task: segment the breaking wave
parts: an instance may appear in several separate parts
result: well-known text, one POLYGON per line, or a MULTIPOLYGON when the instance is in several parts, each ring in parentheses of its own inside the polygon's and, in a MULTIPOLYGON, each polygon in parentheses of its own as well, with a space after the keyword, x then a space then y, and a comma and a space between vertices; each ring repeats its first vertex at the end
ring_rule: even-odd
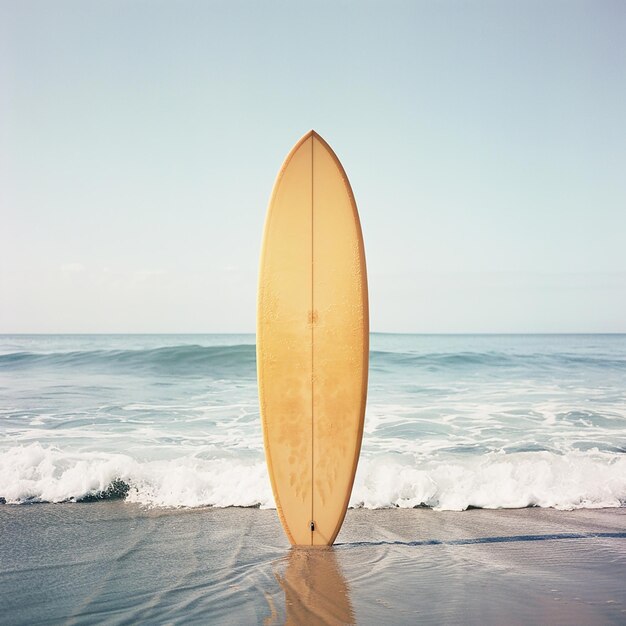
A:
MULTIPOLYGON (((388 457, 364 458, 360 463, 350 505, 370 509, 428 507, 440 510, 464 510, 470 508, 519 508, 533 506, 563 509, 619 507, 626 503, 626 455, 593 450, 560 454, 547 451, 489 455, 469 458, 413 463, 388 457)), ((17 446, 0 453, 0 501, 9 504, 44 502, 76 502, 120 498, 130 502, 159 507, 252 507, 271 508, 275 506, 264 461, 232 458, 202 459, 195 456, 141 462, 125 454, 64 451, 56 447, 34 443, 27 446, 17 446)))

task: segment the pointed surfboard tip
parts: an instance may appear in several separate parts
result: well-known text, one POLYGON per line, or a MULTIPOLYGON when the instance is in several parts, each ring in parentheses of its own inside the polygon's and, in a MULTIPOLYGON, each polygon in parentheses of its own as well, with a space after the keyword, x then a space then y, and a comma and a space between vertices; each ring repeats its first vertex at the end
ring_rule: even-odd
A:
POLYGON ((302 139, 307 139, 310 137, 321 139, 321 137, 319 133, 313 129, 310 129, 303 137, 302 139))

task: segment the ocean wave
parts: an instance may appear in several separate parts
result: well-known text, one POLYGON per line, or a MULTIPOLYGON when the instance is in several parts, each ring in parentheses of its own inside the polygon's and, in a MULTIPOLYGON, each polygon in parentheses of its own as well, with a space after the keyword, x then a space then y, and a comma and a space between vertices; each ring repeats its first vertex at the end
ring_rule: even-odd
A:
MULTIPOLYGON (((519 508, 533 506, 564 509, 616 507, 626 504, 626 455, 592 451, 561 454, 546 451, 483 455, 479 457, 418 463, 396 456, 367 457, 360 462, 350 506, 373 509, 427 507, 439 510, 464 510, 470 508, 519 508)), ((264 461, 232 458, 206 459, 190 456, 167 460, 139 461, 125 454, 65 451, 60 448, 33 443, 27 446, 17 446, 0 453, 0 501, 10 504, 42 502, 74 502, 116 498, 155 507, 252 507, 271 508, 275 506, 264 461)))
MULTIPOLYGON (((0 370, 8 371, 47 367, 120 372, 130 371, 135 374, 177 375, 194 376, 224 376, 231 375, 236 378, 255 377, 256 349, 253 344, 211 346, 193 345, 181 345, 142 349, 116 350, 94 350, 59 352, 13 352, 0 354, 0 370)), ((472 368, 509 368, 513 369, 536 368, 568 368, 583 367, 619 370, 626 369, 626 359, 605 356, 564 353, 513 353, 493 351, 428 352, 371 350, 370 355, 372 368, 380 370, 406 368, 433 370, 450 370, 472 368)))
POLYGON ((9 370, 25 369, 35 367, 76 368, 95 368, 122 372, 128 369, 135 373, 204 376, 208 374, 233 375, 239 378, 255 374, 256 353, 254 345, 243 344, 218 346, 182 345, 139 350, 100 350, 42 353, 26 352, 15 352, 0 355, 0 369, 9 370))
POLYGON ((597 368, 626 369, 626 359, 593 355, 581 355, 561 352, 553 353, 513 353, 493 351, 475 352, 468 351, 452 352, 433 352, 429 353, 373 350, 369 354, 373 366, 389 364, 399 366, 415 366, 441 368, 461 368, 466 366, 526 368, 533 366, 558 367, 587 366, 597 368))
POLYGON ((274 506, 264 464, 260 462, 247 463, 234 459, 201 459, 191 456, 170 460, 140 462, 125 454, 64 451, 57 447, 34 443, 26 446, 17 446, 0 453, 0 496, 6 503, 65 502, 76 502, 113 497, 122 497, 131 502, 163 507, 234 506, 274 506))
POLYGON ((372 509, 394 507, 407 508, 423 506, 435 509, 460 511, 472 508, 484 508, 488 509, 536 507, 564 509, 619 507, 626 503, 626 456, 602 452, 596 450, 585 453, 573 452, 562 454, 547 451, 517 452, 508 454, 494 453, 464 459, 427 462, 421 465, 365 459, 355 485, 351 505, 372 509))

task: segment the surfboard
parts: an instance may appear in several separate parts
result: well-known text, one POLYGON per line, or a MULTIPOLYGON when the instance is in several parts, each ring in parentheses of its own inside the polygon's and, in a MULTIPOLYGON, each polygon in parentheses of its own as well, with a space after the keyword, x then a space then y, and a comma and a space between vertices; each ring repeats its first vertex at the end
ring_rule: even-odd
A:
POLYGON ((257 311, 257 362, 259 397, 267 466, 280 520, 290 542, 295 545, 332 545, 340 529, 348 506, 361 446, 367 390, 369 343, 368 292, 363 238, 355 200, 346 173, 332 149, 316 132, 310 131, 298 141, 286 158, 275 181, 265 221, 259 276, 257 311))

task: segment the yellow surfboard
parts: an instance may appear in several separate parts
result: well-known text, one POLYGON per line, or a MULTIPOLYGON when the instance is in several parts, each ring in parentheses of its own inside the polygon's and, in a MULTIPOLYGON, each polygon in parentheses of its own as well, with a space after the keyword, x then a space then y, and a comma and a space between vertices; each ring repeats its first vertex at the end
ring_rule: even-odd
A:
POLYGON ((352 488, 361 445, 367 390, 369 343, 368 295, 364 248, 357 208, 345 171, 330 146, 312 130, 299 140, 287 157, 275 182, 266 218, 259 275, 257 329, 257 362, 260 404, 267 464, 280 519, 292 545, 332 545, 343 523, 352 488))

